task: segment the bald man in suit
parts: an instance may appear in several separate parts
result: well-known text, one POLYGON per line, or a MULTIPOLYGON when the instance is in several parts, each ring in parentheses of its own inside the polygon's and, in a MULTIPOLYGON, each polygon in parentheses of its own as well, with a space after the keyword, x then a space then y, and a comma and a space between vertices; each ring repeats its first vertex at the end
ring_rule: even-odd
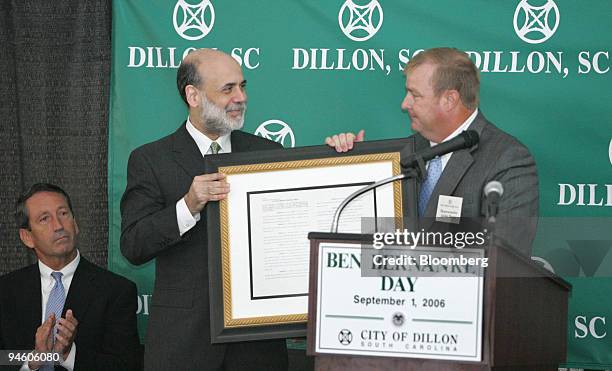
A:
POLYGON ((203 156, 222 153, 283 148, 280 144, 241 131, 246 107, 246 81, 237 62, 225 53, 210 49, 200 49, 189 54, 182 62, 177 73, 178 90, 188 109, 188 117, 173 134, 134 150, 128 159, 127 186, 121 202, 122 224, 121 251, 130 262, 139 265, 156 258, 156 278, 145 346, 145 369, 165 371, 170 369, 203 370, 287 370, 287 352, 284 340, 257 341, 225 344, 211 344, 210 327, 210 310, 206 221, 201 216, 208 204, 225 198, 230 189, 223 174, 205 174, 203 156))

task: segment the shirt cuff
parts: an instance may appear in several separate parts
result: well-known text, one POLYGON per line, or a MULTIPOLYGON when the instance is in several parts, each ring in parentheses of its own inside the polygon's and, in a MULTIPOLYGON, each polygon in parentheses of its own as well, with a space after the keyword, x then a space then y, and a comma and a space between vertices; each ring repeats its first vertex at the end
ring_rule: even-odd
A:
POLYGON ((18 370, 21 371, 31 371, 31 370, 28 365, 28 361, 25 361, 22 365, 20 369, 18 370))
POLYGON ((73 342, 69 353, 68 356, 60 365, 69 371, 73 371, 74 370, 74 366, 76 354, 76 343, 73 342))
POLYGON ((200 213, 192 215, 187 206, 184 198, 181 198, 176 204, 177 221, 179 229, 180 236, 181 236, 195 226, 200 219, 200 213))

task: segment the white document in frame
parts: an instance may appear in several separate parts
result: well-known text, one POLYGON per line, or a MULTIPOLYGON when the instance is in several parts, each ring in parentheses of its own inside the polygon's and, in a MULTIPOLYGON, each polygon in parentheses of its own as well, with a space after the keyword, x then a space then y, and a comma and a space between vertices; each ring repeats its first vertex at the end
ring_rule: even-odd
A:
MULTIPOLYGON (((367 184, 351 184, 253 192, 248 194, 249 216, 249 249, 252 277, 252 299, 288 296, 308 295, 309 240, 306 235, 312 231, 329 231, 336 208, 346 197, 367 184)), ((351 202, 343 212, 339 225, 339 233, 361 233, 361 217, 374 217, 376 208, 374 192, 368 192, 351 202)))

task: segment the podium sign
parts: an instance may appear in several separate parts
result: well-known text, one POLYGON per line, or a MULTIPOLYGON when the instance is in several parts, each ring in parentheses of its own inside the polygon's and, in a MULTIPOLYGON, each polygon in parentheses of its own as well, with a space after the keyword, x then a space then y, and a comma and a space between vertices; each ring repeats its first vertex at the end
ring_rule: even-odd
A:
MULTIPOLYGON (((471 361, 480 362, 482 358, 483 274, 452 276, 420 276, 412 271, 401 277, 361 277, 361 245, 356 243, 322 242, 318 251, 316 305, 317 306, 315 352, 343 355, 352 355, 471 361)), ((465 249, 460 254, 470 257, 484 257, 483 249, 465 249)), ((424 247, 418 252, 425 255, 428 250, 424 247)))

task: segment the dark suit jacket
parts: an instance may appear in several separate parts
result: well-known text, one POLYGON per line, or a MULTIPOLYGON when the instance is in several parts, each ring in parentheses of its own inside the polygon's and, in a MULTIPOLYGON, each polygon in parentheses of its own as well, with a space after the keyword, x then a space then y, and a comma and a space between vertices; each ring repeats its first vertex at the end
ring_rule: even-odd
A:
MULTIPOLYGON (((75 370, 138 370, 141 365, 141 350, 136 326, 137 296, 135 284, 124 278, 94 265, 82 257, 73 277, 64 307, 64 317, 66 310, 71 309, 79 322, 75 339, 76 349, 75 370)), ((25 350, 34 350, 36 329, 41 325, 42 313, 40 273, 37 263, 13 272, 0 278, 0 349, 25 350)))
MULTIPOLYGON (((483 192, 484 187, 489 181, 496 180, 502 183, 504 190, 500 203, 495 232, 497 236, 502 238, 507 244, 526 255, 531 256, 531 246, 536 232, 539 196, 538 187, 538 178, 535 163, 528 149, 516 139, 492 125, 480 111, 469 129, 477 131, 480 137, 479 143, 471 148, 454 152, 437 183, 429 200, 421 226, 428 231, 457 231, 469 222, 477 222, 476 220, 468 221, 467 218, 480 218, 480 222, 484 222, 483 217, 486 213, 486 202, 483 192), (462 216, 464 223, 460 226, 434 221, 440 195, 463 197, 462 216)), ((416 152, 430 145, 428 140, 418 134, 415 137, 416 152)))
MULTIPOLYGON (((156 257, 156 277, 145 345, 145 370, 196 369, 214 370, 222 367, 248 370, 273 369, 286 369, 287 353, 283 340, 232 344, 228 345, 212 345, 210 341, 210 323, 207 240, 205 210, 201 212, 202 219, 190 230, 180 237, 177 223, 176 204, 188 191, 194 177, 205 173, 203 158, 196 144, 183 124, 175 133, 134 150, 128 159, 127 186, 121 201, 122 224, 121 249, 124 256, 133 264, 142 264, 156 257)), ((280 144, 240 131, 234 131, 231 135, 232 152, 282 148, 280 144)))

